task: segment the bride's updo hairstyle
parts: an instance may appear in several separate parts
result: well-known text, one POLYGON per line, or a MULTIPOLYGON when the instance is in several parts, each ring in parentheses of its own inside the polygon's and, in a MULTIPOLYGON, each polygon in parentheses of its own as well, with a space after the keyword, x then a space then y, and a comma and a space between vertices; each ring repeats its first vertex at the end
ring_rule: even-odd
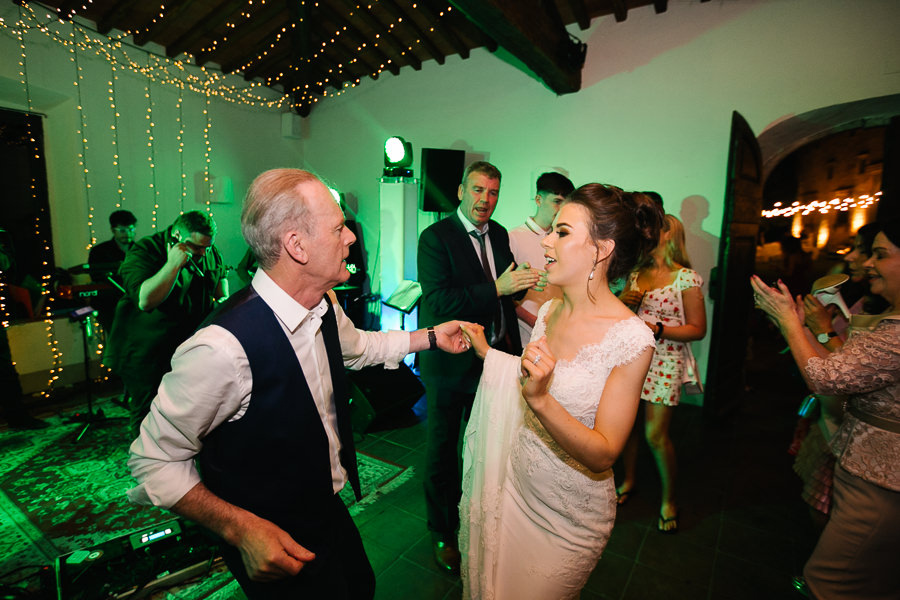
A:
POLYGON ((664 215, 660 207, 648 196, 639 192, 626 192, 615 186, 596 183, 590 183, 577 188, 567 197, 566 202, 580 205, 587 209, 590 216, 590 237, 596 242, 603 240, 613 240, 616 245, 608 260, 606 276, 608 281, 613 281, 629 274, 640 260, 651 252, 658 243, 664 215))

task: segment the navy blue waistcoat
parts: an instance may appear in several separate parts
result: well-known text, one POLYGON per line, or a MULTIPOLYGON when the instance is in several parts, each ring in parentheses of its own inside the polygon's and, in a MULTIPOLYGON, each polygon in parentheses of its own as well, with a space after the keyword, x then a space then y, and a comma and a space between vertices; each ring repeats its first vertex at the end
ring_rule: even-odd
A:
MULTIPOLYGON (((206 322, 224 327, 235 336, 247 355, 252 376, 252 393, 248 409, 239 420, 224 423, 205 437, 198 461, 203 482, 216 495, 280 526, 297 539, 304 539, 311 550, 324 532, 315 518, 326 510, 334 495, 327 436, 298 359, 274 312, 248 285, 232 296, 206 322)), ((321 325, 332 380, 339 433, 342 444, 340 458, 355 492, 360 497, 358 472, 349 413, 349 400, 334 309, 330 301, 321 325)))

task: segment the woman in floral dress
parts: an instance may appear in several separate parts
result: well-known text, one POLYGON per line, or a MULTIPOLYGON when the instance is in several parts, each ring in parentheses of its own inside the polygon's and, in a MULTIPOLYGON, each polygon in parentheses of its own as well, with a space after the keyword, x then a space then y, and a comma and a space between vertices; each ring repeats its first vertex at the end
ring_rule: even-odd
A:
MULTIPOLYGON (((627 305, 634 307, 637 314, 654 333, 656 348, 641 394, 644 410, 644 432, 661 476, 662 497, 657 529, 664 533, 675 533, 678 529, 678 509, 675 497, 675 485, 677 470, 674 448, 669 433, 673 410, 680 400, 682 384, 686 381, 699 382, 696 366, 688 343, 702 338, 706 331, 706 316, 700 276, 692 270, 685 249, 683 224, 675 217, 667 214, 659 243, 643 266, 631 274, 621 298, 627 305)), ((623 453, 625 478, 617 490, 618 504, 624 504, 635 489, 636 464, 639 438, 636 426, 623 453)))

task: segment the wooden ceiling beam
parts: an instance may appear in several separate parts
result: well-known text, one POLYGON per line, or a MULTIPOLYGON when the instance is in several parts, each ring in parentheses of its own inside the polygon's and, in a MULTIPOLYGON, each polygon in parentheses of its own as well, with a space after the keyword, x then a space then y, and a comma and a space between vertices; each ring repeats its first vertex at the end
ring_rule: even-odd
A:
MULTIPOLYGON (((290 39, 291 31, 282 32, 278 29, 279 25, 283 25, 284 21, 276 18, 285 11, 285 5, 277 2, 270 2, 251 19, 236 28, 228 37, 228 42, 222 46, 250 46, 242 41, 248 37, 266 28, 264 37, 256 43, 250 52, 242 52, 243 58, 229 61, 227 65, 215 60, 216 52, 223 52, 222 48, 198 53, 195 57, 197 64, 205 64, 211 61, 220 63, 223 71, 227 73, 233 71, 242 64, 246 64, 248 56, 257 56, 275 41, 280 33, 282 33, 282 40, 278 43, 284 43, 290 39)), ((290 29, 291 22, 287 22, 287 28, 290 29)))
POLYGON ((383 6, 397 18, 403 18, 403 24, 414 32, 420 43, 439 64, 443 65, 445 62, 445 56, 430 39, 430 36, 423 32, 410 15, 404 12, 395 0, 381 0, 381 5, 383 6))
MULTIPOLYGON (((72 16, 77 15, 77 9, 84 3, 77 0, 68 0, 60 4, 56 11, 58 16, 64 20, 71 20, 72 16)), ((15 3, 23 6, 27 3, 23 0, 21 1, 16 1, 15 3)))
POLYGON ((328 58, 323 63, 331 68, 331 73, 326 72, 325 74, 328 79, 328 84, 338 90, 343 89, 343 85, 345 81, 355 81, 368 75, 365 67, 357 63, 348 61, 341 48, 335 45, 330 45, 323 56, 328 58))
POLYGON ((583 30, 587 29, 590 25, 590 16, 586 8, 583 0, 568 0, 568 5, 580 29, 583 30))
POLYGON ((460 10, 480 29, 521 61, 548 85, 557 95, 579 91, 581 85, 581 72, 584 56, 583 47, 571 40, 556 11, 555 4, 550 11, 547 3, 539 0, 450 0, 453 5, 460 10))
POLYGON ((134 6, 140 0, 122 0, 114 4, 111 10, 107 11, 96 23, 98 32, 104 35, 108 34, 113 28, 115 28, 122 18, 130 12, 134 6))
POLYGON ((355 59, 358 66, 357 72, 359 73, 358 78, 361 79, 366 76, 378 79, 378 67, 369 62, 362 52, 356 52, 355 48, 350 47, 344 36, 338 36, 334 45, 335 49, 343 50, 343 62, 348 65, 351 60, 355 59))
POLYGON ((628 8, 625 0, 612 0, 613 12, 616 22, 624 22, 627 18, 628 8))
POLYGON ((496 52, 499 46, 498 42, 494 38, 489 35, 479 26, 473 22, 460 10, 455 10, 445 17, 448 19, 448 26, 459 30, 467 38, 472 40, 473 44, 473 48, 485 47, 491 53, 496 52))
POLYGON ((167 56, 174 58, 180 54, 189 50, 198 42, 226 22, 240 9, 246 5, 246 0, 231 0, 210 10, 199 20, 197 24, 167 46, 166 50, 167 56))
POLYGON ((141 46, 164 35, 166 31, 180 21, 192 6, 195 0, 183 0, 173 9, 167 10, 163 18, 159 19, 155 22, 151 22, 140 28, 139 32, 133 38, 136 45, 141 46))
POLYGON ((653 5, 654 3, 655 14, 659 14, 663 13, 667 11, 667 0, 654 0, 653 5))
POLYGON ((327 3, 323 3, 318 7, 325 15, 327 19, 334 23, 338 28, 344 30, 366 44, 366 48, 376 57, 376 59, 386 66, 382 69, 380 65, 376 67, 378 70, 389 70, 394 76, 399 75, 399 66, 378 47, 371 44, 369 39, 358 30, 355 26, 340 15, 327 3))
POLYGON ((441 18, 429 4, 428 0, 419 0, 417 3, 417 10, 419 10, 428 22, 435 25, 434 30, 428 33, 433 35, 443 37, 447 42, 463 59, 468 59, 470 55, 470 48, 461 40, 452 27, 440 27, 441 18))
POLYGON ((414 70, 421 70, 421 61, 413 51, 402 44, 384 24, 373 15, 369 9, 364 7, 360 4, 354 14, 358 17, 379 36, 378 40, 384 42, 393 47, 394 52, 400 60, 400 66, 404 63, 412 66, 414 70))
MULTIPOLYGON (((265 79, 267 78, 263 73, 270 69, 273 65, 281 61, 286 61, 295 64, 292 60, 291 50, 286 47, 281 49, 277 52, 273 52, 265 57, 261 60, 254 63, 242 71, 245 80, 250 81, 258 77, 265 79)), ((272 67, 273 74, 275 70, 272 67)))
POLYGON ((319 60, 324 57, 326 64, 339 65, 345 74, 341 81, 355 81, 371 76, 372 72, 378 71, 369 62, 365 60, 362 53, 355 52, 355 48, 351 48, 346 41, 342 39, 345 36, 338 36, 333 44, 329 44, 324 50, 319 60))

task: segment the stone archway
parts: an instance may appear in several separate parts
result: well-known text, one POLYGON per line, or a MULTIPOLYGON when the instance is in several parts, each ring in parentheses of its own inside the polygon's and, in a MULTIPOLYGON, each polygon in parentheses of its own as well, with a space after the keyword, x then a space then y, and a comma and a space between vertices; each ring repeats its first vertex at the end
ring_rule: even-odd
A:
POLYGON ((857 128, 889 125, 892 117, 900 115, 900 94, 884 96, 829 106, 786 118, 768 127, 758 137, 763 163, 763 175, 764 181, 777 164, 790 153, 808 143, 838 132, 857 128))

